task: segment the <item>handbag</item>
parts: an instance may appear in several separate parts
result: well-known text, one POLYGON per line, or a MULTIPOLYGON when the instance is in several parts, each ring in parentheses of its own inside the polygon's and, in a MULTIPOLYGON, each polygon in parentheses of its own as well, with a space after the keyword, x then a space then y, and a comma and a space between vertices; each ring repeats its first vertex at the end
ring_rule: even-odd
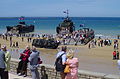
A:
POLYGON ((69 65, 66 65, 65 70, 64 68, 64 73, 70 73, 70 69, 69 65))

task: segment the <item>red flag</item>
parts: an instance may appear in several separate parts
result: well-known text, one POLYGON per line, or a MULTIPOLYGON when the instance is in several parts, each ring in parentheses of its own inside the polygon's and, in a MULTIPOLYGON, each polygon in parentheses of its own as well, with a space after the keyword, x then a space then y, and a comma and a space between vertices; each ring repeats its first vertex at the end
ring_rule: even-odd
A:
POLYGON ((19 20, 24 20, 24 17, 20 17, 19 20))

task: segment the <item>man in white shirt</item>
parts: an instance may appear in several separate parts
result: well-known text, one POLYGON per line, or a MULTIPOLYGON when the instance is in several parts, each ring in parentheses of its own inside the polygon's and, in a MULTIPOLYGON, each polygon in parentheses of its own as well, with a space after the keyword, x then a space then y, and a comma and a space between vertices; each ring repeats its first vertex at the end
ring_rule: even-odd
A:
POLYGON ((65 79, 65 72, 64 74, 65 63, 67 58, 66 57, 66 53, 67 47, 65 46, 63 46, 61 51, 57 53, 57 57, 56 57, 57 59, 60 55, 62 58, 62 62, 63 68, 60 68, 59 73, 60 71, 61 79, 65 79))

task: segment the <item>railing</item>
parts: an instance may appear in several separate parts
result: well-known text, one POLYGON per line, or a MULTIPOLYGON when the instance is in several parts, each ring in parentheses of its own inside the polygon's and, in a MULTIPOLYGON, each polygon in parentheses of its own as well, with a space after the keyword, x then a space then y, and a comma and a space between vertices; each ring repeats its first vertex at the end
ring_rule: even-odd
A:
MULTIPOLYGON (((95 72, 88 71, 82 70, 77 71, 80 73, 78 75, 79 79, 120 79, 120 76, 116 75, 107 74, 95 72)), ((38 69, 41 74, 39 74, 43 77, 47 77, 49 78, 48 79, 56 79, 60 79, 60 75, 58 72, 56 75, 56 72, 54 68, 54 66, 42 64, 41 65, 38 69)), ((11 71, 10 69, 11 73, 16 73, 16 69, 18 66, 18 62, 20 61, 13 59, 12 58, 11 65, 11 71)), ((29 69, 28 70, 27 75, 30 76, 31 76, 31 73, 29 69)), ((44 78, 45 79, 46 79, 48 78, 44 78)))

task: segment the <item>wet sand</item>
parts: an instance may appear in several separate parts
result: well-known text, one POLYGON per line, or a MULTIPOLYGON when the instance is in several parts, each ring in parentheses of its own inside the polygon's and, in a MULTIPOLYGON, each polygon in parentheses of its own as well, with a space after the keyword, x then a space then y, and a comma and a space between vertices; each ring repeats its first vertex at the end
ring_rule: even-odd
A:
MULTIPOLYGON (((88 45, 82 46, 76 46, 68 45, 68 49, 72 49, 75 50, 75 57, 79 58, 79 69, 81 70, 85 70, 99 72, 109 74, 113 74, 118 75, 119 71, 118 70, 117 64, 117 60, 112 60, 112 52, 114 51, 113 47, 113 43, 112 46, 97 47, 90 49, 88 49, 88 45)), ((26 45, 30 45, 31 47, 31 43, 29 43, 27 42, 27 38, 24 39, 24 42, 21 41, 21 37, 15 37, 14 36, 13 41, 17 42, 15 41, 19 41, 19 48, 15 48, 9 47, 10 45, 9 46, 9 41, 4 40, 1 38, 0 37, 0 42, 3 46, 3 44, 7 45, 7 47, 11 52, 12 58, 14 58, 19 59, 19 55, 21 55, 18 53, 22 52, 22 51, 25 47, 26 45), (16 52, 16 49, 20 50, 21 48, 22 50, 18 52, 17 50, 16 52)), ((55 58, 58 51, 57 49, 50 49, 38 48, 38 49, 40 52, 40 56, 44 64, 47 64, 54 65, 55 58)), ((120 53, 120 48, 119 51, 120 53)))

